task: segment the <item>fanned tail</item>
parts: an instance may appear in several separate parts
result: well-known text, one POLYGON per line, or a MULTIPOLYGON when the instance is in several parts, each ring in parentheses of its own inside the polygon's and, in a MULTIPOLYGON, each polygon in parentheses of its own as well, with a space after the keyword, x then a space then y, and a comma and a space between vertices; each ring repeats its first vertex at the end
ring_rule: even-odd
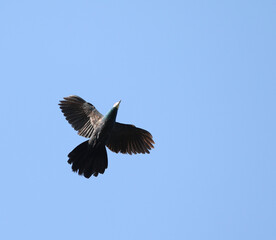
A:
POLYGON ((88 141, 85 141, 79 145, 72 151, 68 154, 69 159, 67 163, 72 164, 72 169, 74 172, 78 172, 79 175, 83 175, 87 178, 90 178, 92 174, 93 176, 97 177, 99 173, 103 174, 108 165, 107 155, 105 145, 101 145, 94 148, 93 147, 89 145, 88 141))

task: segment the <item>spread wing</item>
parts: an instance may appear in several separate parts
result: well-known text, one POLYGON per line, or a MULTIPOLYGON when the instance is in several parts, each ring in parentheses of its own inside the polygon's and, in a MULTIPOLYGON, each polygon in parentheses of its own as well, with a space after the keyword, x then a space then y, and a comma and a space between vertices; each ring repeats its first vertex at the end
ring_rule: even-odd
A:
POLYGON ((63 101, 62 99, 59 104, 62 111, 66 119, 77 132, 78 130, 78 134, 82 136, 87 138, 91 137, 92 134, 94 130, 94 128, 96 124, 103 116, 102 114, 98 112, 96 108, 91 104, 87 102, 78 96, 72 95, 73 96, 65 97, 63 101))
POLYGON ((138 128, 133 125, 125 124, 120 123, 116 122, 111 133, 109 140, 106 145, 112 151, 118 153, 126 153, 130 154, 135 153, 133 154, 140 153, 149 153, 149 149, 150 150, 155 147, 153 146, 154 142, 151 134, 147 131, 143 129, 138 128))

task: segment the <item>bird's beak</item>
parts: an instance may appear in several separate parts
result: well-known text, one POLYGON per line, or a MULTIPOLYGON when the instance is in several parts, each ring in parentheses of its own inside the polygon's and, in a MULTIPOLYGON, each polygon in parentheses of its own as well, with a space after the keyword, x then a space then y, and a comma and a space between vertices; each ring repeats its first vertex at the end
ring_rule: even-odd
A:
POLYGON ((121 100, 117 102, 112 106, 118 109, 120 104, 121 100))

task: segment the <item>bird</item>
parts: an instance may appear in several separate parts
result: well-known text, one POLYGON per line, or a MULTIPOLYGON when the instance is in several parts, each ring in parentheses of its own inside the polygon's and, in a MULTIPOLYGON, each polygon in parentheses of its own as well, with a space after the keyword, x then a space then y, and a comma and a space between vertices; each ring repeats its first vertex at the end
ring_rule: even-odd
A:
POLYGON ((115 103, 111 109, 106 115, 102 115, 95 107, 95 106, 76 95, 71 95, 60 100, 59 106, 66 119, 73 128, 77 131, 79 135, 90 139, 74 148, 68 155, 68 163, 72 165, 71 167, 73 171, 89 179, 92 175, 97 177, 99 173, 103 174, 108 166, 108 160, 106 147, 113 152, 125 154, 134 154, 145 153, 149 154, 155 143, 151 134, 147 131, 130 124, 124 124, 115 121, 121 100, 115 103))

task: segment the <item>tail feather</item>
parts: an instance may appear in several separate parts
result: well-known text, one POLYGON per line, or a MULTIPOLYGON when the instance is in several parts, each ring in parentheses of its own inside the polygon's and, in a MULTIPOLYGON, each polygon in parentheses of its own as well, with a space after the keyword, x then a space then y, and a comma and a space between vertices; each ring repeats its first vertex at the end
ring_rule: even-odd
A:
POLYGON ((99 175, 97 174, 99 173, 103 174, 108 165, 107 156, 107 154, 105 146, 103 146, 99 148, 94 152, 93 157, 93 161, 87 162, 86 165, 84 172, 84 176, 87 178, 89 178, 92 174, 95 176, 99 175))
POLYGON ((67 163, 72 164, 72 169, 74 172, 78 172, 79 175, 83 175, 87 178, 91 178, 91 175, 98 176, 99 173, 103 174, 108 165, 107 156, 105 145, 101 145, 96 148, 92 148, 88 143, 88 141, 85 141, 79 145, 72 151, 68 154, 69 159, 67 163))

